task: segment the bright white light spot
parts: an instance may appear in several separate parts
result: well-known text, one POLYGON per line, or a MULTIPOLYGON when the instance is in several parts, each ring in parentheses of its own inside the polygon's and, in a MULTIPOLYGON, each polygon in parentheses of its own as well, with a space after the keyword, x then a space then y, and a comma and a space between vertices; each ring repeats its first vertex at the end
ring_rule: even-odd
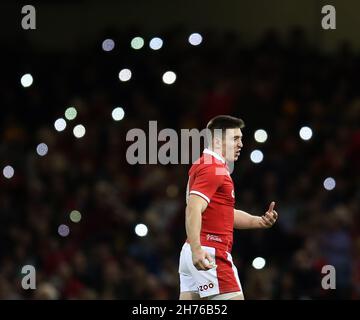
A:
POLYGON ((154 38, 150 40, 149 45, 149 47, 153 50, 159 50, 163 45, 163 40, 161 38, 155 37, 154 38))
POLYGON ((102 49, 105 51, 109 51, 113 50, 115 46, 115 42, 111 39, 105 39, 102 44, 102 49))
POLYGON ((70 107, 66 109, 65 114, 65 118, 68 120, 74 120, 76 118, 77 114, 77 110, 73 107, 70 107))
POLYGON ((336 184, 336 182, 334 178, 330 177, 329 177, 325 179, 323 183, 325 189, 329 191, 333 190, 335 188, 336 184))
POLYGON ((23 87, 27 87, 31 86, 33 82, 33 78, 31 74, 24 74, 21 78, 21 83, 23 87))
POLYGON ((36 150, 38 155, 41 156, 45 156, 48 152, 48 147, 45 143, 41 143, 37 146, 36 150))
POLYGON ((254 136, 255 140, 260 143, 264 143, 267 140, 268 136, 266 131, 262 129, 260 129, 255 131, 254 136))
POLYGON ((5 166, 3 170, 3 174, 5 178, 10 179, 12 178, 14 174, 14 170, 12 166, 8 165, 6 166, 5 166))
POLYGON ((140 37, 137 37, 133 38, 131 42, 131 46, 133 49, 137 50, 141 49, 144 45, 144 39, 140 37))
POLYGON ((305 126, 300 129, 299 134, 301 138, 301 139, 306 140, 307 140, 311 139, 313 132, 312 134, 312 129, 308 127, 305 126))
POLYGON ((263 158, 264 157, 262 152, 259 150, 255 150, 251 152, 250 157, 251 161, 255 163, 259 163, 262 162, 263 158))
POLYGON ((119 73, 119 77, 120 81, 124 81, 123 82, 130 80, 132 75, 131 71, 128 69, 122 69, 119 73))
POLYGON ((116 108, 114 108, 112 112, 112 116, 113 120, 118 121, 122 120, 124 117, 125 113, 123 109, 124 108, 118 107, 116 108))
POLYGON ((171 71, 168 71, 164 73, 162 79, 165 84, 172 84, 174 83, 176 79, 176 75, 175 73, 171 71))
POLYGON ((196 46, 200 44, 201 44, 203 38, 202 37, 199 33, 194 33, 190 35, 188 40, 191 45, 196 46))
POLYGON ((139 237, 143 237, 147 235, 148 231, 148 229, 146 225, 142 224, 137 224, 135 228, 135 232, 139 237))
POLYGON ((65 130, 66 126, 66 121, 62 118, 60 118, 56 120, 54 124, 55 129, 60 132, 61 131, 65 130))
POLYGON ((85 127, 83 125, 79 124, 80 125, 76 125, 73 130, 73 133, 76 138, 80 138, 84 136, 86 132, 85 127))
POLYGON ((252 265, 255 269, 263 269, 266 263, 265 259, 261 257, 257 257, 253 260, 252 265))

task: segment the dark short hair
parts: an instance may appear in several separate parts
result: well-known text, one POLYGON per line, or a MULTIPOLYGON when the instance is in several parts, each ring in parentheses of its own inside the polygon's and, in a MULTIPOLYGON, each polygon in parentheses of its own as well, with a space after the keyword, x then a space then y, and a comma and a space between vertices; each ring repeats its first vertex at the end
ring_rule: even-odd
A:
POLYGON ((224 131, 227 129, 240 128, 240 129, 244 127, 245 125, 243 120, 239 118, 234 117, 227 115, 220 115, 211 119, 208 123, 206 127, 208 129, 212 132, 216 129, 222 129, 220 130, 224 131))

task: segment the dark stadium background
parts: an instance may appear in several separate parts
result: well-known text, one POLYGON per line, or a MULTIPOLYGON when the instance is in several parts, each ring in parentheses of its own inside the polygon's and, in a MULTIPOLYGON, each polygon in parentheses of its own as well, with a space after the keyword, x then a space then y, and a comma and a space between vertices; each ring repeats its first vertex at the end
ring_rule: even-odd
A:
POLYGON ((357 1, 199 1, 54 1, 22 3, 7 1, 1 3, 0 144, 0 299, 177 299, 179 288, 177 271, 179 252, 185 238, 184 223, 185 193, 188 165, 129 165, 126 161, 126 133, 132 128, 148 128, 149 120, 157 120, 159 129, 203 128, 211 117, 218 114, 230 114, 245 119, 244 148, 232 176, 236 187, 237 208, 259 215, 263 214, 274 199, 280 219, 271 230, 236 231, 233 255, 247 299, 360 299, 360 128, 360 70, 359 5, 357 1), (36 9, 37 30, 21 29, 21 7, 32 3, 36 9), (323 30, 321 9, 324 4, 335 5, 337 15, 336 30, 323 30), (29 264, 36 267, 36 290, 25 290, 21 287, 22 267, 29 264), (329 264, 336 268, 336 290, 325 290, 321 288, 322 267, 329 264), (54 123, 69 107, 75 107, 78 113, 62 133, 55 130, 54 123), (160 78, 166 70, 173 70, 178 77, 173 85, 165 85, 160 78), (262 145, 254 140, 254 131, 261 128, 267 130, 268 140, 262 145), (163 38, 163 47, 156 52, 147 46, 150 39, 156 36, 163 38), (204 39, 199 46, 189 45, 188 38, 192 32, 199 32, 204 39), (132 78, 127 82, 120 82, 118 72, 125 67, 132 69, 132 78), (256 164, 250 161, 250 153, 259 148, 264 154, 263 162, 256 164), (302 126, 309 126, 313 132, 312 139, 305 141, 298 136, 302 126), (136 36, 144 37, 145 45, 139 50, 132 49, 129 42, 136 36), (86 135, 79 139, 73 137, 73 127, 80 123, 86 127, 86 135), (126 114, 121 121, 114 121, 111 116, 114 107, 122 107, 126 114), (141 238, 133 231, 139 222, 148 226, 148 234, 141 238), (261 271, 252 267, 254 257, 265 257, 266 265, 261 271), (34 80, 30 87, 23 87, 19 79, 29 72, 34 80), (113 39, 116 45, 112 51, 103 51, 102 44, 105 39, 113 39), (333 190, 324 189, 324 180, 331 176, 337 184, 333 190), (47 143, 47 155, 39 156, 36 150, 39 143, 47 143), (57 230, 62 223, 69 227, 70 234, 63 238, 57 230), (80 212, 81 220, 75 224, 69 216, 74 209, 80 212), (9 169, 14 168, 14 175, 8 179, 9 169))

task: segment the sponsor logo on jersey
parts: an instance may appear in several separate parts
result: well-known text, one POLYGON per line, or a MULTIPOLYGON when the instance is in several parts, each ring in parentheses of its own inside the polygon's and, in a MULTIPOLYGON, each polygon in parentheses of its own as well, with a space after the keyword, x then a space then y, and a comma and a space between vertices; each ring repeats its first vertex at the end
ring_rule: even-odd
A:
POLYGON ((208 241, 223 242, 221 238, 219 236, 210 234, 207 234, 206 238, 208 241))
POLYGON ((198 287, 198 290, 201 291, 208 291, 206 290, 214 288, 214 284, 210 282, 209 284, 202 285, 198 287))

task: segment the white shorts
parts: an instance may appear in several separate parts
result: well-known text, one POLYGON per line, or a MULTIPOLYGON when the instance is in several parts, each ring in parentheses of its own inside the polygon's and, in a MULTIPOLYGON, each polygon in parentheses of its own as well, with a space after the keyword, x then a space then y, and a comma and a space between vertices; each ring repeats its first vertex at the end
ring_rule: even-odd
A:
POLYGON ((202 249, 208 251, 215 262, 216 267, 206 271, 200 271, 195 268, 192 261, 192 252, 189 244, 185 243, 182 248, 180 255, 179 267, 180 283, 180 292, 195 292, 199 294, 201 298, 232 292, 242 292, 241 284, 239 279, 237 269, 233 263, 231 254, 225 251, 206 246, 202 246, 202 249))

